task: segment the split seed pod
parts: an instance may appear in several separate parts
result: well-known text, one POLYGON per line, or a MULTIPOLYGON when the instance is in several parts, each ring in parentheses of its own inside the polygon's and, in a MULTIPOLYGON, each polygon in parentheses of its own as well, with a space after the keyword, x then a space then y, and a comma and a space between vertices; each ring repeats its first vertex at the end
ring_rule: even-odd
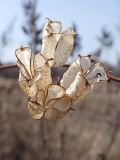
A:
POLYGON ((72 63, 64 74, 59 84, 53 84, 51 73, 51 67, 58 67, 64 65, 68 59, 73 49, 74 45, 74 37, 75 33, 70 27, 62 32, 62 26, 61 22, 48 20, 44 28, 43 33, 43 40, 41 53, 37 53, 33 58, 30 48, 20 48, 16 50, 17 65, 20 69, 19 76, 19 82, 20 86, 23 91, 29 98, 28 110, 29 110, 31 116, 35 119, 39 119, 43 117, 47 118, 49 120, 55 120, 63 117, 68 114, 71 109, 72 104, 80 102, 101 82, 107 81, 107 76, 103 64, 97 62, 93 67, 91 60, 89 56, 80 56, 72 63))

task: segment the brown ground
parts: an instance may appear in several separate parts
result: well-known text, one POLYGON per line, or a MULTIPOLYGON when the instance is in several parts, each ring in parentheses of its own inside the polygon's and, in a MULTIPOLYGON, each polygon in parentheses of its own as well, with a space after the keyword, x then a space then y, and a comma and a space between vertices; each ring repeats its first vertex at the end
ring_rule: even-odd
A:
POLYGON ((51 122, 44 119, 36 121, 31 118, 27 110, 27 99, 20 90, 19 86, 16 80, 12 79, 6 79, 0 78, 0 160, 120 160, 120 119, 119 115, 120 111, 120 84, 112 84, 114 83, 105 84, 101 87, 95 92, 88 96, 85 101, 76 107, 76 111, 72 111, 68 116, 60 120, 51 122))

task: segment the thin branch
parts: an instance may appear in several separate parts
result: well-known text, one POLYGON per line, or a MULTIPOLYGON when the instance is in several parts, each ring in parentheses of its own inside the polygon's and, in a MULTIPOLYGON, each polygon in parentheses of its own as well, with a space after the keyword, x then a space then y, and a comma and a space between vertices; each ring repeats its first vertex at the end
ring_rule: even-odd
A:
POLYGON ((107 73, 107 77, 111 80, 113 81, 120 82, 120 77, 117 77, 107 73))
MULTIPOLYGON (((112 76, 114 75, 109 74, 109 72, 107 72, 107 76, 109 79, 110 80, 118 82, 120 82, 120 77, 112 76)), ((66 65, 63 65, 63 67, 67 68, 71 65, 68 64, 64 64, 66 65)), ((93 59, 92 58, 92 60, 93 60, 93 59)))
MULTIPOLYGON (((19 67, 16 65, 18 64, 8 64, 4 65, 1 65, 0 68, 1 69, 16 68, 19 67)), ((107 72, 107 77, 111 80, 113 81, 120 82, 120 77, 117 77, 112 75, 108 73, 107 72)), ((66 68, 67 68, 71 65, 67 64, 65 65, 62 66, 66 68)))
POLYGON ((18 67, 17 64, 7 64, 5 65, 0 65, 0 69, 3 69, 14 68, 18 67))
MULTIPOLYGON (((109 72, 107 72, 107 76, 109 79, 110 80, 118 82, 120 82, 120 77, 112 76, 114 75, 109 74, 109 72)), ((99 62, 98 61, 94 59, 90 56, 91 61, 95 62, 99 62)))

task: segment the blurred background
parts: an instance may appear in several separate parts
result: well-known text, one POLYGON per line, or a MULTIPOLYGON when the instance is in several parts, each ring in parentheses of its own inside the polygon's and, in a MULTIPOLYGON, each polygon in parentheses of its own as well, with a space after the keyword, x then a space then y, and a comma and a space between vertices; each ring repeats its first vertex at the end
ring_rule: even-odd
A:
MULTIPOLYGON (((13 68, 9 69, 1 69, 0 72, 0 160, 62 160, 120 160, 120 84, 116 82, 111 81, 108 83, 103 85, 91 94, 80 104, 76 106, 76 111, 72 111, 68 116, 60 120, 51 122, 44 119, 37 121, 31 118, 27 110, 27 99, 21 91, 17 81, 19 72, 17 68, 13 68)), ((74 27, 75 32, 79 34, 75 39, 75 48, 72 53, 69 62, 72 62, 76 58, 78 54, 83 55, 91 54, 96 59, 104 63, 107 68, 115 75, 120 76, 120 0, 73 0, 69 1, 59 0, 58 1, 54 0, 50 1, 46 0, 13 0, 11 1, 5 0, 0 2, 0 64, 11 64, 15 63, 15 49, 21 47, 29 46, 32 50, 34 54, 41 50, 42 36, 42 30, 47 17, 53 20, 61 21, 63 25, 63 29, 67 27, 74 27)), ((58 73, 61 75, 65 70, 61 69, 58 70, 54 69, 53 72, 53 76, 55 79, 58 73)))

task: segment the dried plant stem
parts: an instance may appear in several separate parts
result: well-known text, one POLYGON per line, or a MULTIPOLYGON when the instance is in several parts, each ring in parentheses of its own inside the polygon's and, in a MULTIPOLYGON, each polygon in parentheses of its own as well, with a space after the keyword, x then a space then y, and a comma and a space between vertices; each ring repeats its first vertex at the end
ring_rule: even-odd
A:
MULTIPOLYGON (((108 78, 113 81, 120 82, 120 77, 118 77, 111 75, 108 71, 107 76, 108 78)), ((62 67, 64 67, 68 68, 70 65, 67 64, 62 67)))
MULTIPOLYGON (((4 65, 1 65, 0 68, 1 69, 16 68, 19 67, 16 65, 18 64, 8 64, 4 65)), ((120 82, 120 77, 118 77, 114 76, 109 73, 107 73, 107 77, 111 80, 113 81, 120 82)), ((63 67, 69 68, 67 67, 71 66, 69 64, 67 65, 63 65, 63 67)))
POLYGON ((107 77, 111 80, 115 81, 120 82, 120 77, 117 77, 107 73, 107 77))
POLYGON ((14 68, 18 67, 17 64, 6 64, 4 65, 0 65, 0 69, 3 69, 14 68))

